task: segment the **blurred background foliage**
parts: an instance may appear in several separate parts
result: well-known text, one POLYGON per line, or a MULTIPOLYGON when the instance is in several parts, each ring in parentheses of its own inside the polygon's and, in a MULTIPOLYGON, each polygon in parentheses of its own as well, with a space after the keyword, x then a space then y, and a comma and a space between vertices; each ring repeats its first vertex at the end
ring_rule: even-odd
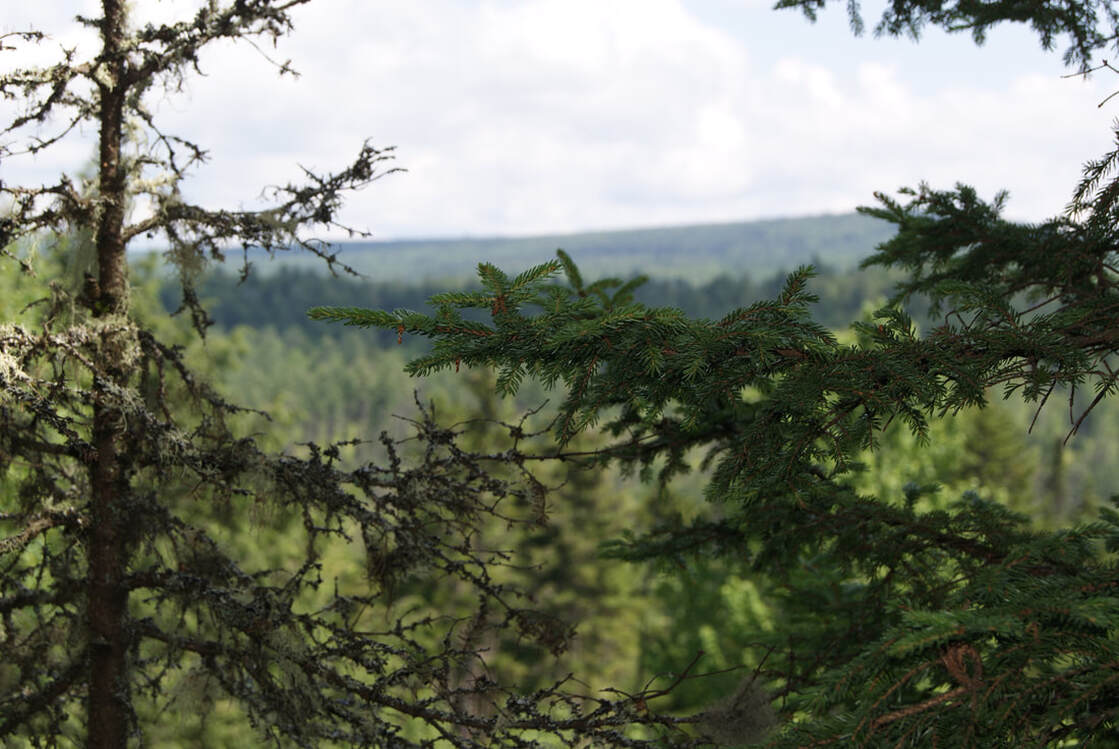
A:
MULTIPOLYGON (((734 558, 683 557, 661 561, 665 569, 603 557, 601 544, 617 537, 720 512, 701 497, 705 480, 698 469, 661 487, 616 470, 581 470, 570 462, 546 461, 535 472, 541 483, 555 488, 530 528, 495 522, 479 542, 509 550, 514 564, 504 573, 553 615, 555 651, 568 647, 562 656, 518 640, 510 629, 503 639, 484 642, 490 674, 530 690, 574 673, 589 694, 608 687, 635 692, 648 684, 668 686, 690 664, 689 676, 654 706, 656 710, 695 712, 728 695, 765 658, 784 658, 779 644, 792 616, 811 622, 814 602, 783 600, 782 590, 766 589, 734 558)), ((304 313, 313 304, 423 309, 428 295, 448 289, 447 282, 403 282, 327 276, 286 264, 241 281, 221 268, 202 279, 198 289, 216 323, 200 340, 184 315, 167 317, 178 305, 176 285, 163 277, 156 255, 136 259, 132 267, 134 310, 164 341, 185 347, 188 361, 230 401, 255 410, 236 415, 240 432, 256 435, 263 448, 299 452, 341 441, 340 457, 350 465, 384 458, 378 436, 406 437, 419 401, 433 403, 442 424, 464 423, 472 448, 486 450, 528 411, 526 432, 548 432, 549 392, 528 382, 513 400, 497 400, 490 374, 467 370, 415 381, 402 372, 419 344, 377 332, 310 323, 304 313)), ((1054 395, 1039 416, 1018 401, 995 397, 987 408, 945 415, 932 424, 930 444, 922 445, 900 424, 885 429, 876 452, 867 452, 856 488, 903 503, 907 486, 939 485, 918 501, 936 506, 971 490, 1029 515, 1040 528, 1066 525, 1087 517, 1119 483, 1119 414, 1105 402, 1070 440, 1067 402, 1054 395)), ((218 537, 265 565, 279 565, 301 541, 296 518, 262 517, 254 508, 198 501, 169 477, 161 491, 174 494, 218 537)), ((712 318, 778 292, 785 274, 773 271, 759 277, 725 274, 703 281, 660 277, 642 286, 637 298, 647 304, 677 306, 691 316, 712 318)), ((211 698, 185 675, 174 685, 176 720, 151 720, 151 745, 188 747, 253 742, 245 719, 230 704, 218 704, 203 721, 199 703, 211 698)), ((38 277, 20 274, 14 264, 0 265, 0 321, 32 324, 53 284, 76 284, 80 238, 21 248, 37 255, 38 277)), ((815 318, 844 336, 854 336, 848 325, 885 302, 898 278, 881 270, 859 271, 817 260, 815 318)), ((472 637, 468 619, 478 603, 441 580, 411 579, 395 581, 394 606, 433 606, 451 618, 462 617, 461 637, 472 637)), ((327 563, 341 588, 365 575, 368 560, 357 545, 333 547, 327 563)), ((926 305, 910 309, 922 329, 932 325, 926 305)), ((0 478, 0 492, 12 486, 14 466, 0 478)), ((592 433, 570 449, 591 449, 596 438, 592 433)), ((546 435, 538 443, 542 455, 550 442, 546 435)))

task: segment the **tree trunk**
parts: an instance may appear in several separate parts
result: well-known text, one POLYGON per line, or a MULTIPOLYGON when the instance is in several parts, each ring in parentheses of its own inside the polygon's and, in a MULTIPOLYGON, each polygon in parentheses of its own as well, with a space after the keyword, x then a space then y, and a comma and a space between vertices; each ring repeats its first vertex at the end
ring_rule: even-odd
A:
MULTIPOLYGON (((89 467, 91 482, 91 524, 89 540, 88 618, 91 640, 91 668, 88 705, 88 746, 92 749, 120 749, 126 745, 131 713, 127 675, 128 636, 126 627, 127 593, 123 582, 127 557, 126 511, 120 504, 127 495, 128 479, 121 462, 123 421, 119 408, 108 399, 94 406, 92 436, 96 454, 89 467)), ((93 316, 102 317, 127 312, 127 282, 123 234, 125 202, 125 176, 121 161, 122 131, 126 89, 125 60, 122 50, 126 12, 123 0, 102 0, 103 69, 98 77, 100 102, 99 207, 95 239, 98 262, 98 292, 89 302, 93 316)), ((123 385, 130 377, 124 362, 107 360, 116 347, 102 345, 99 365, 113 384, 123 385)))

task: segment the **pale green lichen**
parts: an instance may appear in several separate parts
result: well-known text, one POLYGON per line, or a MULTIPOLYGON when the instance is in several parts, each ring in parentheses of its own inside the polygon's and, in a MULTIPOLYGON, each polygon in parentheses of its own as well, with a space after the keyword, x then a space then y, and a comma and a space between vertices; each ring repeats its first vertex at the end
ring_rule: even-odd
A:
POLYGON ((26 331, 12 324, 0 324, 0 400, 8 400, 10 396, 9 387, 11 383, 28 381, 29 377, 22 367, 20 359, 12 352, 16 351, 16 343, 28 337, 26 331))
POLYGON ((141 353, 137 327, 134 322, 124 315, 109 315, 104 317, 87 319, 81 325, 68 329, 67 336, 78 346, 91 346, 96 349, 97 355, 94 360, 107 363, 112 367, 127 371, 133 368, 139 360, 141 353))

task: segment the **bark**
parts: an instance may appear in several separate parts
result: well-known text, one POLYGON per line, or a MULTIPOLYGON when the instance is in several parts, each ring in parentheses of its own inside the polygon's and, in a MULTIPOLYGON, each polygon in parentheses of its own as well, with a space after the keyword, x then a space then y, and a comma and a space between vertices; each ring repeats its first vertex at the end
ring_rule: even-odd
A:
POLYGON ((102 0, 104 15, 102 22, 103 52, 107 74, 99 84, 100 107, 99 180, 100 211, 95 238, 99 275, 99 297, 94 304, 95 317, 125 311, 127 300, 127 273, 123 230, 126 204, 125 188, 126 176, 121 160, 124 114, 128 86, 123 49, 126 12, 123 0, 102 0))
MULTIPOLYGON (((88 746, 92 749, 119 749, 126 745, 130 720, 127 669, 129 639, 126 621, 128 599, 123 577, 128 556, 125 509, 120 505, 127 496, 128 481, 122 462, 123 420, 119 411, 108 399, 94 407, 92 432, 96 455, 89 467, 91 482, 91 524, 89 540, 88 621, 92 638, 88 707, 88 746)), ((126 313, 127 285, 123 232, 125 201, 125 176, 121 161, 122 134, 127 84, 123 50, 126 11, 123 0, 102 0, 103 69, 98 77, 100 103, 99 192, 100 207, 95 237, 98 266, 98 295, 89 301, 94 317, 126 313)), ((123 361, 100 361, 106 375, 118 385, 126 383, 129 374, 123 361)), ((111 346, 101 348, 102 352, 118 350, 111 346)))

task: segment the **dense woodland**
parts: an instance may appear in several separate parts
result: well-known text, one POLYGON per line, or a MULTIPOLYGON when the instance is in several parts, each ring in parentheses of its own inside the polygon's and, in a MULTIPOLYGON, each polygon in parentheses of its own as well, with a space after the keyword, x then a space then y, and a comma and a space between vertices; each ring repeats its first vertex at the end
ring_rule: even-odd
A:
MULTIPOLYGON (((687 716, 715 703, 758 663, 755 637, 773 629, 769 606, 747 569, 721 558, 681 557, 678 565, 652 566, 611 558, 609 543, 715 512, 702 498, 704 479, 695 454, 696 472, 661 486, 644 484, 630 474, 559 469, 550 479, 565 488, 549 498, 545 521, 527 530, 493 527, 494 536, 517 549, 530 590, 575 631, 568 651, 561 657, 513 637, 488 644, 487 668, 530 689, 575 671, 586 683, 635 691, 654 675, 677 673, 702 651, 695 673, 712 675, 686 681, 660 700, 660 709, 687 716), (720 627, 711 620, 711 611, 720 611, 720 627)), ((433 404, 446 424, 479 419, 517 420, 523 412, 545 406, 530 422, 542 429, 554 415, 555 394, 530 382, 513 401, 494 397, 492 375, 471 369, 417 380, 404 374, 405 362, 425 349, 414 338, 398 345, 395 335, 311 323, 305 310, 314 301, 423 309, 434 287, 383 283, 281 267, 238 284, 235 275, 219 271, 199 283, 200 294, 216 322, 202 341, 192 334, 187 316, 164 317, 177 308, 178 289, 149 258, 133 266, 134 303, 168 338, 188 347, 188 355, 227 399, 257 410, 236 417, 242 432, 255 434, 273 449, 299 454, 312 442, 321 445, 359 440, 340 449, 345 461, 354 464, 384 456, 375 436, 384 431, 404 438, 418 412, 414 397, 433 404)), ((870 469, 859 481, 868 492, 898 494, 906 484, 940 483, 942 499, 973 489, 1030 515, 1039 527, 1055 527, 1090 516, 1119 478, 1119 412, 1099 409, 1080 434, 1066 444, 1067 419, 1051 408, 1027 434, 1033 412, 1019 402, 995 400, 991 405, 934 421, 930 448, 924 448, 899 424, 886 432, 877 451, 864 455, 870 469)), ((682 280, 653 279, 637 291, 641 297, 711 319, 779 292, 784 273, 761 279, 723 277, 701 285, 682 280)), ((893 289, 896 275, 878 271, 836 271, 824 264, 810 287, 821 299, 813 310, 819 320, 851 320, 870 313, 893 289)), ((200 696, 184 695, 167 708, 175 718, 155 724, 148 736, 164 746, 253 742, 253 730, 231 706, 195 716, 200 696)), ((299 534, 284 540, 287 520, 273 516, 237 518, 225 511, 215 519, 231 525, 239 545, 272 564, 298 552, 299 534), (272 539, 266 547, 255 542, 266 529, 272 539)), ((49 286, 10 269, 0 276, 0 313, 18 320, 22 308, 50 294, 49 286)), ((400 588, 400 606, 416 595, 468 618, 475 602, 417 580, 400 588)), ((58 277, 66 278, 72 247, 39 247, 58 277)), ((470 437, 481 447, 501 443, 501 433, 480 422, 470 437)), ((340 570, 365 568, 367 561, 358 549, 351 557, 334 560, 340 570)), ((853 334, 836 324, 840 337, 853 334)))
MULTIPOLYGON (((730 273, 726 226, 695 235, 716 261, 699 275, 603 278, 568 255, 478 258, 476 281, 343 281, 290 269, 237 283, 219 271, 230 254, 298 253, 333 271, 356 272, 316 237, 338 224, 344 196, 394 172, 392 149, 361 143, 349 165, 268 189, 269 209, 237 210, 190 204, 179 185, 206 160, 203 146, 161 131, 147 101, 180 93, 206 46, 231 40, 270 41, 293 30, 290 9, 311 0, 209 2, 185 19, 138 26, 122 0, 102 0, 99 15, 76 18, 101 40, 88 60, 65 49, 55 65, 0 72, 0 93, 24 112, 0 129, 0 160, 50 149, 74 127, 98 133, 98 156, 90 171, 42 185, 0 185, 0 723, 5 746, 278 746, 457 747, 944 746, 1119 746, 1119 503, 1115 456, 1119 289, 1119 149, 1089 163, 1064 215, 1030 226, 1004 219, 1005 193, 986 200, 969 186, 904 188, 860 209, 860 226, 890 226, 856 275, 847 266, 730 273), (128 262, 138 237, 161 236, 169 275, 155 260, 128 262)), ((1027 20, 1046 48, 1067 40, 1065 60, 1086 75, 1119 37, 1119 12, 1106 3, 930 5, 899 0, 884 10, 878 32, 916 36, 927 23, 983 36, 994 24, 1027 20)), ((27 30, 0 35, 0 53, 45 42, 46 34, 27 30)), ((671 265, 671 246, 654 246, 657 272, 671 265)), ((814 18, 821 1, 780 0, 814 18)), ((789 251, 815 253, 820 233, 789 251)), ((848 4, 854 30, 863 28, 858 4, 848 4)))
MULTIPOLYGON (((823 256, 838 268, 851 269, 879 242, 894 234, 891 224, 856 213, 849 213, 740 222, 521 237, 339 242, 335 249, 342 261, 374 280, 406 284, 473 279, 478 261, 514 266, 530 258, 550 257, 558 246, 580 258, 587 274, 598 277, 644 274, 657 278, 705 282, 724 275, 747 273, 759 280, 823 256)), ((294 267, 322 274, 322 264, 301 255, 283 255, 282 267, 294 267)), ((251 248, 244 257, 256 262, 268 254, 251 248)), ((268 263, 257 263, 258 271, 271 272, 268 263)))
MULTIPOLYGON (((664 708, 687 715, 713 703, 739 682, 743 670, 758 665, 752 637, 772 627, 765 603, 746 568, 714 558, 681 558, 679 567, 650 567, 609 558, 609 543, 713 512, 702 496, 704 481, 697 452, 692 458, 698 471, 659 488, 612 470, 606 477, 576 471, 563 476, 568 488, 550 501, 547 524, 519 541, 540 567, 532 584, 576 629, 573 652, 561 660, 510 640, 494 652, 490 665, 534 686, 561 675, 556 669, 569 668, 593 683, 635 689, 655 674, 677 673, 702 651, 699 671, 714 675, 686 682, 662 699, 664 708), (719 611, 722 627, 710 620, 719 611)), ((395 332, 324 326, 307 319, 306 308, 318 303, 426 310, 429 297, 449 284, 404 285, 310 272, 280 265, 275 271, 253 275, 241 284, 234 274, 219 271, 198 285, 216 323, 197 352, 212 359, 214 376, 228 398, 269 413, 270 419, 250 417, 259 430, 286 450, 306 441, 326 444, 388 431, 404 435, 407 418, 415 418, 414 392, 433 403, 449 423, 481 417, 515 419, 521 412, 547 404, 535 423, 545 425, 554 415, 556 394, 529 382, 512 401, 495 400, 491 374, 467 369, 417 380, 404 375, 404 364, 427 349, 424 341, 411 337, 398 344, 395 332)), ((968 490, 1001 501, 1030 517, 1037 527, 1055 528, 1091 517, 1119 483, 1119 410, 1101 407, 1071 440, 1068 415, 1053 407, 1043 412, 1030 430, 1034 408, 996 395, 988 405, 934 420, 928 445, 922 446, 901 423, 889 428, 876 450, 864 453, 869 470, 859 478, 859 487, 875 495, 901 495, 907 484, 941 486, 932 502, 942 504, 968 490)), ((636 289, 635 297, 650 304, 678 307, 690 316, 717 319, 733 310, 778 295, 788 274, 778 272, 764 278, 722 276, 701 285, 682 279, 652 279, 636 289)), ((900 274, 877 269, 839 271, 823 262, 808 288, 819 297, 812 314, 846 340, 855 335, 846 322, 869 316, 894 290, 900 274)), ((368 443, 344 448, 347 459, 357 461, 375 456, 378 445, 368 443)), ((164 306, 174 311, 178 288, 168 283, 153 283, 164 306)), ((910 305, 920 325, 933 326, 926 300, 910 305)))
MULTIPOLYGON (((343 275, 330 276, 278 262, 275 271, 256 273, 243 280, 235 273, 218 271, 199 281, 197 294, 207 302, 208 316, 225 331, 240 325, 281 330, 297 329, 315 336, 345 335, 354 332, 343 328, 325 327, 307 318, 306 310, 314 306, 373 306, 386 309, 408 309, 429 311, 428 299, 437 292, 453 288, 465 291, 476 290, 478 285, 468 278, 411 284, 403 281, 388 282, 343 275)), ((774 296, 783 288, 789 268, 759 275, 723 274, 705 282, 694 282, 684 278, 656 277, 645 280, 635 291, 635 299, 651 306, 677 307, 692 317, 716 319, 738 306, 774 296)), ((842 270, 817 258, 814 265, 819 276, 813 282, 814 291, 822 298, 817 310, 819 322, 831 328, 841 328, 858 318, 866 306, 886 301, 901 276, 878 268, 857 272, 852 267, 842 270)), ((160 298, 169 313, 179 308, 182 296, 172 283, 161 286, 160 298)), ((927 305, 910 304, 910 311, 919 323, 927 323, 927 305)), ((395 342, 395 336, 385 331, 376 338, 381 343, 395 342)), ((676 250, 681 257, 687 254, 686 244, 676 250)))
MULTIPOLYGON (((329 442, 364 433, 363 425, 389 423, 369 420, 410 402, 411 389, 460 387, 462 378, 443 377, 437 384, 405 377, 401 363, 427 349, 423 339, 409 338, 398 344, 396 332, 324 326, 307 318, 306 310, 320 304, 429 311, 428 298, 448 288, 476 289, 472 282, 407 285, 346 276, 331 276, 278 264, 276 269, 240 281, 235 274, 218 270, 198 284, 215 326, 209 336, 243 341, 246 366, 236 375, 229 369, 228 392, 254 407, 282 413, 300 412, 298 441, 329 442), (345 361, 370 363, 346 372, 345 361), (285 355, 298 365, 284 366, 285 355), (282 371, 284 381, 271 379, 282 371)), ((1071 423, 1056 407, 1043 411, 1030 430, 1035 412, 1019 401, 999 399, 986 410, 964 413, 960 422, 993 432, 987 436, 973 435, 973 448, 990 443, 992 455, 1002 455, 987 471, 976 467, 987 460, 961 461, 978 484, 993 489, 1014 477, 1008 496, 1034 498, 1021 507, 1047 518, 1068 520, 1111 495, 1108 486, 1119 485, 1119 453, 1109 450, 1119 426, 1111 423, 1119 414, 1107 406, 1082 426, 1075 438, 1066 440, 1071 423), (1023 450, 1032 460, 1018 460, 1023 450)), ((688 317, 716 319, 739 307, 776 297, 788 275, 780 271, 761 277, 723 275, 704 283, 664 278, 649 279, 635 289, 635 299, 648 305, 680 308, 688 317)), ((813 307, 813 317, 842 337, 850 335, 849 322, 868 317, 894 293, 901 274, 877 268, 841 270, 819 259, 809 288, 820 299, 813 307)), ((936 450, 922 450, 898 428, 869 459, 882 467, 903 460, 912 466, 912 480, 931 481, 950 472, 957 455, 951 450, 920 469, 913 461, 933 460, 936 450), (904 460, 892 452, 909 451, 904 460)), ((941 321, 930 313, 927 300, 915 299, 907 307, 918 327, 927 330, 941 321)), ((175 312, 180 300, 175 284, 160 283, 158 296, 166 311, 175 312)), ((550 395, 535 387, 518 402, 529 408, 550 395)), ((899 490, 905 480, 888 481, 876 470, 872 485, 899 490)), ((939 421, 937 429, 952 432, 957 419, 939 421)))
MULTIPOLYGON (((550 496, 540 524, 520 531, 500 524, 490 531, 519 555, 521 582, 574 631, 568 650, 561 658, 514 635, 487 644, 486 666, 498 677, 534 689, 573 671, 589 684, 635 691, 655 675, 678 673, 702 652, 694 673, 711 675, 688 680, 660 699, 662 710, 688 716, 716 703, 758 664, 756 638, 772 631, 773 615, 748 569, 725 559, 689 556, 652 567, 611 557, 609 543, 718 512, 701 499, 705 477, 695 453, 696 472, 662 486, 643 484, 634 474, 553 468, 543 477, 565 488, 550 496)), ((543 405, 529 423, 543 429, 555 414, 555 393, 529 382, 512 401, 494 397, 492 374, 470 369, 417 380, 404 374, 405 362, 426 349, 415 338, 398 345, 395 335, 312 323, 305 311, 314 302, 423 309, 435 286, 383 283, 281 267, 239 283, 234 275, 220 270, 199 283, 200 295, 216 322, 202 341, 192 334, 187 316, 164 317, 177 308, 178 289, 149 258, 133 266, 134 303, 168 338, 188 347, 188 356, 226 398, 255 410, 236 417, 241 431, 256 434, 270 448, 299 455, 310 442, 323 446, 357 440, 339 450, 350 464, 383 457, 383 446, 374 438, 383 431, 405 438, 419 412, 414 397, 433 404, 445 424, 486 419, 511 421, 543 405)), ((996 399, 990 405, 933 421, 930 447, 924 447, 900 424, 886 431, 877 450, 864 455, 870 469, 858 479, 869 493, 899 494, 907 484, 941 484, 934 503, 971 489, 1029 515, 1038 527, 1056 527, 1089 517, 1119 482, 1119 412, 1101 408, 1076 437, 1066 443, 1068 419, 1051 408, 1027 434, 1033 412, 1022 403, 996 399)), ((785 273, 761 279, 722 277, 705 284, 658 278, 637 289, 639 298, 684 309, 689 315, 713 318, 779 293, 785 273)), ((820 321, 852 320, 867 315, 893 291, 898 274, 851 269, 840 273, 824 264, 809 288, 821 297, 813 312, 820 321)), ((251 728, 228 703, 216 712, 194 715, 200 696, 183 695, 166 708, 175 719, 158 722, 148 737, 164 746, 218 745, 254 741, 251 728)), ((226 510, 214 519, 233 525, 230 538, 268 565, 298 554, 299 533, 285 540, 284 528, 296 520, 273 516, 237 518, 226 510), (266 530, 270 543, 256 542, 266 530)), ((50 292, 49 287, 10 270, 0 276, 0 312, 9 319, 50 292)), ((419 580, 404 583, 396 593, 402 607, 415 595, 459 617, 470 617, 475 602, 468 596, 419 580)), ((502 444, 502 432, 481 421, 470 433, 479 448, 502 444)), ((64 279, 71 246, 47 247, 38 249, 64 279)), ((333 561, 339 570, 362 570, 368 562, 359 549, 333 561)), ((926 304, 915 304, 931 326, 926 304)), ((840 338, 854 334, 835 323, 840 338)))

